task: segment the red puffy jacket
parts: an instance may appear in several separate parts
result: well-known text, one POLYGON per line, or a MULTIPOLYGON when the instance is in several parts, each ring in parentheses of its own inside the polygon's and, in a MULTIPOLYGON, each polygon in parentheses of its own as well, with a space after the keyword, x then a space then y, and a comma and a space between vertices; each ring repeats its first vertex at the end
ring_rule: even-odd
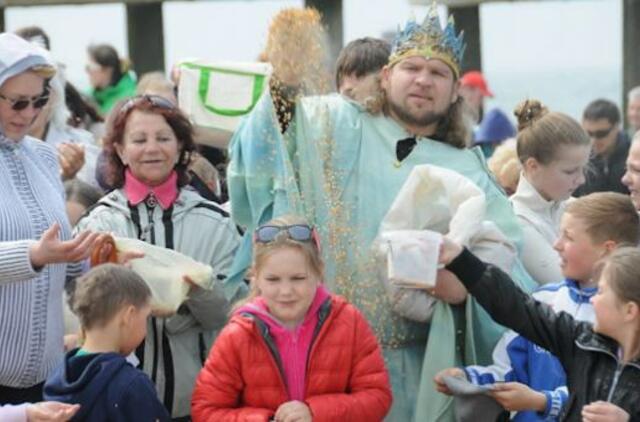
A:
MULTIPOLYGON (((307 366, 305 400, 311 411, 314 422, 331 421, 369 422, 382 420, 391 406, 392 398, 388 376, 377 340, 366 321, 358 310, 339 296, 333 295, 319 310, 319 324, 320 330, 312 343, 307 366)), ((250 315, 235 315, 219 335, 202 370, 197 379, 192 399, 192 417, 194 421, 268 421, 282 403, 289 401, 283 376, 268 345, 270 339, 263 323, 250 315)))

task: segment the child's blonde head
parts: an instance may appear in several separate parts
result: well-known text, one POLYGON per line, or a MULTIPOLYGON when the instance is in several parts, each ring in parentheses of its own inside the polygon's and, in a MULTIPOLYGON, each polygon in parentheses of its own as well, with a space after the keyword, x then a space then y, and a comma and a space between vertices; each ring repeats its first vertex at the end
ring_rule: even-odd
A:
POLYGON ((622 303, 634 302, 640 306, 640 249, 635 246, 631 247, 621 247, 612 252, 603 262, 601 276, 606 277, 608 285, 622 303))
POLYGON ((597 192, 578 198, 567 205, 565 212, 582 222, 591 241, 595 243, 602 243, 608 241, 613 241, 619 245, 631 245, 636 246, 640 241, 640 220, 637 212, 628 195, 611 192, 597 192))
POLYGON ((131 270, 123 266, 112 264, 104 264, 93 268, 86 274, 78 279, 75 290, 70 299, 70 306, 73 312, 78 316, 83 330, 88 330, 105 326, 126 306, 132 305, 136 308, 141 308, 150 302, 151 291, 141 277, 131 270))
POLYGON ((507 194, 509 196, 514 193, 517 187, 522 167, 517 155, 515 139, 508 139, 498 146, 487 162, 489 168, 507 194))
POLYGON ((523 165, 528 159, 533 158, 542 165, 546 165, 554 161, 561 146, 588 146, 591 142, 589 137, 579 123, 571 117, 565 114, 557 112, 551 112, 538 100, 530 99, 522 102, 515 108, 514 113, 518 121, 517 148, 518 157, 523 165))
MULTIPOLYGON (((284 249, 293 249, 302 253, 309 268, 321 281, 324 276, 324 265, 322 260, 316 234, 310 241, 298 241, 291 239, 284 230, 275 237, 273 241, 266 243, 253 241, 253 258, 251 267, 248 274, 251 281, 249 294, 245 299, 238 302, 233 306, 232 312, 261 294, 255 282, 255 278, 260 274, 261 270, 268 259, 274 252, 284 249)), ((284 215, 271 220, 264 225, 280 227, 295 225, 308 225, 307 221, 301 217, 293 215, 284 215)))
MULTIPOLYGON (((305 256, 307 264, 311 270, 322 278, 324 272, 324 268, 319 249, 315 239, 308 241, 298 241, 291 239, 284 230, 277 235, 273 241, 266 243, 258 242, 254 242, 254 252, 251 270, 252 274, 258 274, 263 264, 274 251, 286 248, 292 248, 298 250, 305 256)), ((309 225, 305 219, 301 217, 293 215, 285 215, 273 219, 264 225, 283 227, 294 225, 309 225)))

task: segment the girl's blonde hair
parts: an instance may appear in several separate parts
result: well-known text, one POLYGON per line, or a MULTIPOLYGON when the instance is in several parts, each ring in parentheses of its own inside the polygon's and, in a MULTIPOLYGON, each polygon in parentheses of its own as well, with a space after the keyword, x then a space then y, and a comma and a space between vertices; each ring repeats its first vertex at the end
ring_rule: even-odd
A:
MULTIPOLYGON (((294 249, 302 253, 305 257, 308 267, 322 280, 324 276, 324 264, 322 260, 319 245, 316 244, 316 238, 313 238, 309 241, 298 241, 291 239, 284 230, 277 235, 273 241, 266 243, 253 241, 253 253, 252 264, 247 274, 251 278, 249 295, 246 298, 236 303, 232 308, 232 312, 241 306, 249 302, 261 294, 253 280, 260 272, 261 268, 269 257, 276 251, 288 248, 294 249)), ((310 225, 303 217, 292 215, 284 215, 279 217, 275 218, 264 224, 272 226, 282 227, 294 225, 310 225)))
POLYGON ((617 248, 604 261, 601 274, 607 277, 608 284, 618 298, 622 302, 634 302, 640 306, 640 251, 636 245, 617 248))
POLYGON ((538 100, 530 99, 522 102, 515 108, 514 113, 518 120, 517 151, 520 162, 524 164, 528 158, 533 158, 541 164, 546 165, 554 160, 560 146, 588 146, 592 143, 589 137, 579 123, 571 117, 565 114, 557 112, 551 112, 538 100))

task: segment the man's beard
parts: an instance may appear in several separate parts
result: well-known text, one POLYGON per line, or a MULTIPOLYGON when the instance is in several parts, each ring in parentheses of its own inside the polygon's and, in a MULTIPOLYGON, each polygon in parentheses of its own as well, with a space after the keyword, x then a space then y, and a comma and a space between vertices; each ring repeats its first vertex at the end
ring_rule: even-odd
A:
POLYGON ((408 124, 413 126, 424 127, 431 125, 440 121, 445 117, 449 110, 440 113, 436 112, 427 112, 419 116, 412 114, 406 108, 388 98, 388 103, 389 111, 405 124, 408 124))

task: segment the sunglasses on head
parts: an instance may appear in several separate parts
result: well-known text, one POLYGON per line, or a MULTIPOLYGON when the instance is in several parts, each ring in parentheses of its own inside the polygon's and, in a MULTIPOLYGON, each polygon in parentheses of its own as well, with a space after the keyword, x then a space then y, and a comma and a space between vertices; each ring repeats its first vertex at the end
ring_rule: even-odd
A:
POLYGON ((130 111, 131 109, 140 105, 146 103, 154 107, 171 110, 176 108, 175 104, 170 101, 162 96, 154 95, 145 95, 147 94, 133 97, 127 100, 120 109, 119 113, 123 115, 130 111))
POLYGON ((282 232, 290 239, 296 241, 303 242, 316 241, 316 235, 314 229, 308 225, 300 224, 284 226, 264 225, 257 228, 254 233, 254 241, 258 243, 269 243, 275 240, 282 232))
POLYGON ((34 109, 41 109, 46 105, 49 100, 49 94, 50 93, 46 92, 36 97, 30 98, 25 98, 13 99, 1 94, 0 95, 0 99, 10 102, 12 110, 17 111, 21 111, 27 109, 31 104, 34 109))
POLYGON ((609 127, 611 128, 592 131, 587 131, 587 133, 591 138, 596 139, 600 139, 604 138, 609 135, 612 130, 613 130, 613 126, 609 127))

